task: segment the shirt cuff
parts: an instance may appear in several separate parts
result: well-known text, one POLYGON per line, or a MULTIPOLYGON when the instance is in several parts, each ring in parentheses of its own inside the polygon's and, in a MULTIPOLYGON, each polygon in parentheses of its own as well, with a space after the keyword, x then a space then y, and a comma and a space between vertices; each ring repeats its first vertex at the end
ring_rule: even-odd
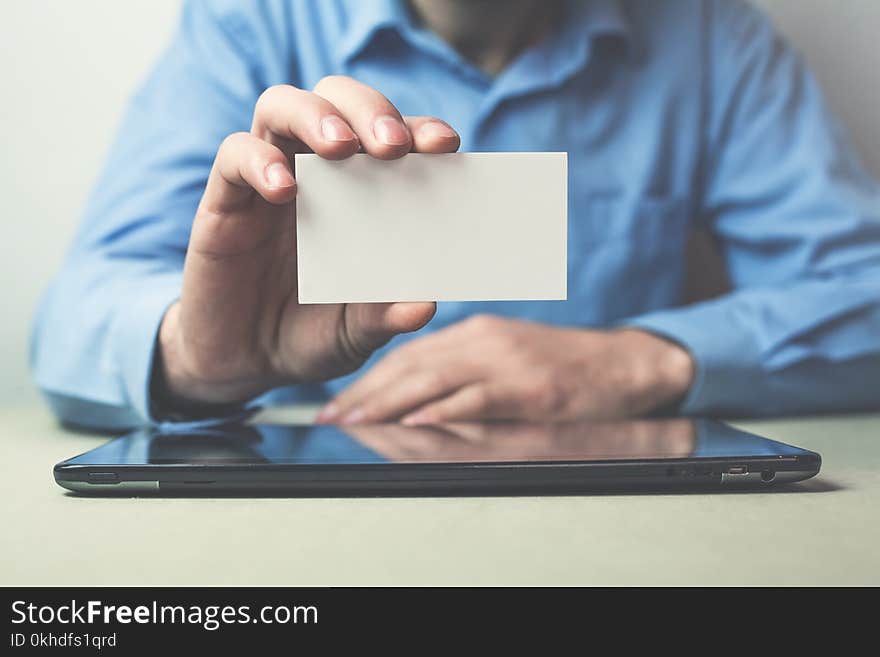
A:
POLYGON ((690 389, 676 410, 682 414, 736 414, 750 407, 753 400, 748 399, 751 390, 760 397, 760 384, 756 379, 760 374, 760 353, 749 331, 740 326, 735 305, 728 299, 720 299, 680 308, 660 311, 622 321, 617 326, 642 329, 679 344, 690 352, 695 364, 695 375, 690 389))
POLYGON ((130 407, 143 422, 164 431, 183 431, 243 421, 261 408, 256 403, 229 404, 213 409, 213 413, 173 414, 164 414, 153 398, 151 386, 158 335, 162 320, 169 307, 179 298, 181 279, 179 272, 151 278, 143 291, 133 296, 131 303, 119 310, 113 333, 113 344, 124 390, 130 407))
POLYGON ((150 394, 150 384, 155 347, 158 331, 166 311, 177 299, 180 293, 181 275, 176 273, 150 277, 143 285, 143 289, 131 294, 128 302, 118 309, 112 332, 114 359, 119 368, 119 374, 129 407, 145 422, 153 424, 156 420, 152 414, 150 394))
POLYGON ((167 431, 182 431, 242 421, 260 409, 257 404, 227 404, 210 414, 197 413, 191 416, 184 414, 165 415, 153 400, 151 386, 155 353, 159 330, 166 311, 179 298, 181 275, 176 273, 151 278, 143 291, 132 297, 131 303, 120 309, 113 333, 113 344, 123 386, 129 405, 143 422, 167 431))

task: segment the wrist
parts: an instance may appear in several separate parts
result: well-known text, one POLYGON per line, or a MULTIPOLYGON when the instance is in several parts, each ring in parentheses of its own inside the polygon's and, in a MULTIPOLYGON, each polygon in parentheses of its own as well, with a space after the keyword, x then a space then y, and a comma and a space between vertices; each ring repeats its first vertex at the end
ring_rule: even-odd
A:
POLYGON ((157 340, 151 387, 153 394, 165 404, 176 406, 208 401, 200 398, 199 390, 200 386, 197 377, 190 374, 186 366, 180 331, 179 320, 180 305, 178 301, 168 309, 161 323, 157 340))
POLYGON ((199 373, 197 368, 191 366, 192 359, 188 357, 180 327, 180 307, 179 302, 172 305, 166 312, 158 332, 150 384, 150 396, 157 415, 163 416, 210 417, 227 414, 254 395, 243 389, 240 381, 225 383, 216 381, 210 377, 199 373))
POLYGON ((679 344, 658 335, 639 329, 624 328, 613 332, 618 341, 622 351, 623 360, 626 364, 626 385, 632 414, 645 414, 671 407, 680 402, 687 394, 693 382, 695 374, 695 363, 689 352, 679 344))

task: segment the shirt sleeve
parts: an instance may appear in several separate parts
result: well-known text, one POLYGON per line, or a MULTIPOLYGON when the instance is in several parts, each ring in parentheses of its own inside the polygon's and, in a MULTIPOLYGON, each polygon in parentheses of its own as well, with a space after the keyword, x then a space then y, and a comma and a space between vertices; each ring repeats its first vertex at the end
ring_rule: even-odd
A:
POLYGON ((714 10, 707 33, 710 40, 707 82, 708 109, 705 130, 705 170, 701 172, 701 219, 717 239, 735 290, 724 297, 682 308, 660 311, 624 322, 675 340, 691 352, 697 366, 696 379, 681 407, 684 413, 746 415, 857 410, 880 407, 880 216, 880 187, 864 168, 798 55, 777 36, 768 20, 744 3, 727 0, 709 4, 714 10))
POLYGON ((42 300, 32 331, 31 362, 34 377, 60 419, 67 424, 93 428, 116 429, 156 421, 149 394, 155 337, 164 313, 179 295, 182 268, 192 220, 219 144, 228 134, 249 128, 253 105, 264 86, 246 43, 246 24, 212 14, 218 3, 190 2, 184 5, 180 24, 169 47, 130 104, 105 167, 89 200, 81 226, 63 265, 42 300))

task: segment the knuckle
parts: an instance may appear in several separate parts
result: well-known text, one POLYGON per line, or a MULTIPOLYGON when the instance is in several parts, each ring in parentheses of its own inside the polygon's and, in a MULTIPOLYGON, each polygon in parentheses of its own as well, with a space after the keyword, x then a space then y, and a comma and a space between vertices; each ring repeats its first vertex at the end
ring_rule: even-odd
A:
POLYGON ((254 110, 255 117, 265 113, 267 108, 273 101, 278 92, 277 87, 269 87, 260 94, 255 103, 254 110))
POLYGON ((316 93, 320 93, 320 92, 341 84, 346 84, 353 81, 351 77, 335 74, 333 75, 328 75, 321 78, 316 84, 312 90, 316 93))
POLYGON ((279 112, 285 112, 287 108, 297 103, 301 103, 304 97, 311 94, 291 85, 279 84, 267 88, 259 96, 254 107, 254 119, 257 124, 263 124, 268 122, 270 117, 279 112))
POLYGON ((424 352, 424 346, 417 340, 410 340, 390 352, 385 358, 387 363, 396 367, 405 368, 413 366, 422 360, 422 356, 424 352))
POLYGON ((268 87, 261 93, 256 102, 255 106, 258 111, 266 108, 267 105, 271 105, 274 101, 278 97, 289 92, 293 87, 286 85, 279 84, 268 87))
POLYGON ((564 413, 567 399, 563 387, 558 378, 548 371, 544 371, 532 376, 524 391, 525 401, 533 408, 543 416, 556 416, 564 413))
POLYGON ((480 313, 470 317, 467 322, 470 327, 478 331, 487 331, 492 329, 495 327, 497 320, 494 316, 484 313, 480 313))
POLYGON ((400 369, 406 361, 406 354, 401 352, 403 348, 399 347, 384 355, 380 361, 375 365, 373 369, 400 369))
POLYGON ((472 405, 475 412, 484 412, 490 410, 492 403, 492 398, 488 389, 484 386, 479 386, 474 389, 472 393, 472 405))
POLYGON ((417 363, 413 362, 405 362, 401 365, 393 369, 395 370, 387 369, 387 375, 390 380, 392 378, 398 381, 405 380, 415 380, 421 372, 422 370, 421 366, 417 363))
POLYGON ((530 383, 524 387, 521 393, 521 401, 526 407, 528 409, 540 412, 543 411, 544 401, 544 391, 540 386, 530 383))
POLYGON ((243 132, 235 132, 225 137, 222 142, 218 150, 218 154, 226 156, 231 152, 236 150, 249 141, 250 137, 249 133, 243 132))
POLYGON ((512 355, 521 360, 528 359, 528 350, 522 348, 525 346, 521 338, 514 333, 500 329, 493 334, 493 339, 499 348, 509 357, 512 355))
POLYGON ((425 375, 423 383, 424 389, 430 391, 445 390, 449 382, 448 377, 444 371, 437 369, 433 369, 428 371, 425 375))

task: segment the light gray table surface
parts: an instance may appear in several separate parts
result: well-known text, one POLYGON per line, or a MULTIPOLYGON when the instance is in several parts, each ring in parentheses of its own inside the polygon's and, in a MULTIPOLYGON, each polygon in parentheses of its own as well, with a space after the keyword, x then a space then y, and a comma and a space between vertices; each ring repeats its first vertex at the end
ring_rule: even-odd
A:
MULTIPOLYGON (((823 456, 823 470, 815 479, 774 492, 707 494, 615 494, 532 497, 316 498, 88 498, 68 494, 52 481, 53 464, 100 444, 106 438, 70 433, 60 429, 44 406, 0 406, 3 511, 0 544, 0 585, 623 585, 880 584, 880 416, 853 416, 735 423, 759 434, 817 451, 823 456)), ((309 410, 287 412, 298 417, 309 410)))

